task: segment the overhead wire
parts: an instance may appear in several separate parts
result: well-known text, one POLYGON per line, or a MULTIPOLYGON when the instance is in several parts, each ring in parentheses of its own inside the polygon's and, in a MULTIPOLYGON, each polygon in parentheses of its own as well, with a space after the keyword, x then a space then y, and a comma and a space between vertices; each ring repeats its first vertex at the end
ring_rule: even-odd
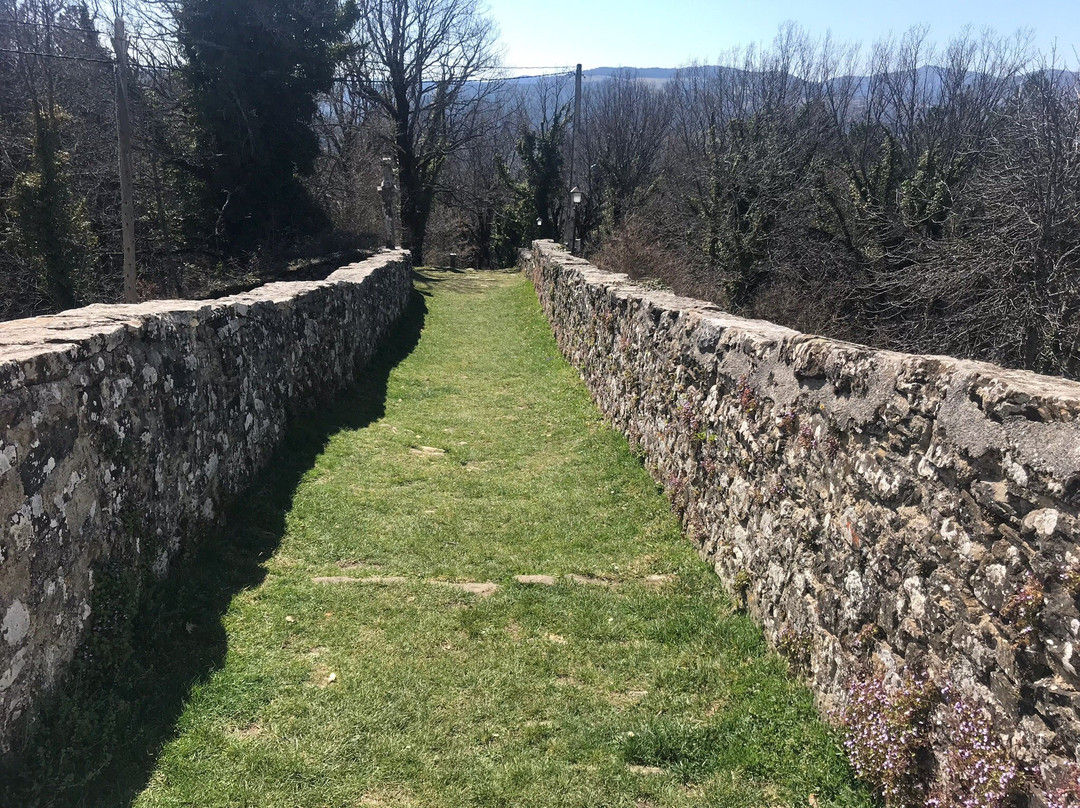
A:
MULTIPOLYGON (((499 68, 500 71, 526 70, 530 69, 558 71, 554 72, 523 75, 501 76, 473 79, 473 81, 514 81, 566 76, 573 75, 571 66, 508 66, 499 68)), ((72 61, 115 65, 115 60, 98 58, 0 47, 0 53, 5 53, 43 58, 54 58, 72 61)), ((14 20, 0 20, 0 25, 7 24, 37 26, 78 33, 93 34, 104 37, 105 33, 95 29, 87 29, 14 20)), ((144 64, 128 60, 128 66, 135 69, 156 70, 174 70, 168 66, 144 64)), ((163 37, 153 37, 140 34, 133 34, 135 39, 173 43, 175 40, 163 37)), ((335 83, 347 82, 347 79, 336 79, 335 83)))
POLYGON ((19 25, 29 27, 43 28, 49 30, 55 30, 78 33, 93 34, 103 36, 105 33, 97 29, 87 29, 51 23, 45 23, 23 20, 0 19, 0 26, 5 25, 19 25))
MULTIPOLYGON (((514 80, 564 75, 573 72, 575 65, 546 65, 534 66, 503 66, 498 69, 503 71, 526 70, 542 70, 555 72, 530 75, 512 76, 503 76, 503 80, 509 79, 514 80)), ((23 20, 0 19, 0 26, 5 24, 18 25, 102 36, 108 36, 107 32, 94 28, 82 28, 50 23, 45 23, 23 20)), ((178 44, 176 38, 149 35, 144 33, 130 32, 127 37, 134 39, 178 44)), ((25 52, 29 55, 49 56, 49 54, 25 52)))
POLYGON ((46 53, 5 48, 0 47, 0 53, 7 53, 28 56, 32 56, 44 58, 52 58, 84 62, 107 64, 111 65, 115 64, 114 60, 52 53, 46 53))

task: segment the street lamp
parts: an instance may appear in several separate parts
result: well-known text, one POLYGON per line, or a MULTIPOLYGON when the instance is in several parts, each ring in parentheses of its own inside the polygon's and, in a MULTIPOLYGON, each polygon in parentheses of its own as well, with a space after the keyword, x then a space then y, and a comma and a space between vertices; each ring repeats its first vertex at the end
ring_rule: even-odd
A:
POLYGON ((583 200, 583 195, 580 189, 576 185, 570 190, 570 195, 573 208, 573 219, 572 236, 570 246, 572 256, 580 254, 580 245, 578 237, 578 219, 579 207, 583 200))

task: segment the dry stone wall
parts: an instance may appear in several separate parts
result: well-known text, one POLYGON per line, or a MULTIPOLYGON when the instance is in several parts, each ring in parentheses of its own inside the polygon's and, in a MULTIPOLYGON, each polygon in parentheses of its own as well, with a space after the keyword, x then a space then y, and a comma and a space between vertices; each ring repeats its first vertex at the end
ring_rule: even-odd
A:
POLYGON ((97 305, 56 315, 0 324, 0 750, 7 748, 19 719, 38 696, 59 680, 91 616, 94 570, 104 559, 163 575, 182 547, 213 520, 224 501, 241 490, 269 458, 292 413, 312 408, 349 383, 405 309, 411 288, 409 254, 397 250, 339 270, 322 282, 268 284, 249 293, 210 302, 160 301, 135 305, 97 305))
MULTIPOLYGON (((649 290, 570 256, 552 242, 537 242, 524 260, 564 355, 578 367, 601 409, 641 452, 649 469, 671 494, 688 534, 779 649, 806 672, 824 710, 842 710, 860 683, 876 676, 892 692, 904 688, 905 676, 931 675, 955 706, 962 703, 992 721, 991 745, 998 744, 1027 770, 1022 788, 1040 805, 1055 778, 1069 776, 1080 749, 1080 548, 1080 384, 948 357, 906 355, 839 342, 729 315, 708 303, 649 290)), ((968 789, 947 714, 930 722, 931 778, 954 780, 946 788, 968 789)))

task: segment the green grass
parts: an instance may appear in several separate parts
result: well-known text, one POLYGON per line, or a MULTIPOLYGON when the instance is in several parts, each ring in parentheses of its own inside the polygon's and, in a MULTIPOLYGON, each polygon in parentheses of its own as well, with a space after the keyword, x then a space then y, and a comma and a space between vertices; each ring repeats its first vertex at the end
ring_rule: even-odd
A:
POLYGON ((37 736, 38 762, 20 773, 14 793, 24 805, 51 790, 59 804, 288 807, 407 806, 765 806, 869 804, 803 687, 794 683, 748 618, 734 611, 713 573, 688 547, 662 496, 620 436, 604 425, 573 370, 560 357, 527 280, 511 273, 429 273, 420 276, 419 297, 398 339, 352 393, 294 430, 272 467, 188 569, 145 597, 133 643, 137 650, 102 696, 99 687, 83 708, 59 707, 37 736), (127 717, 122 741, 109 754, 57 753, 58 736, 119 705, 127 717), (517 584, 515 574, 579 575, 607 581, 607 587, 560 577, 555 586, 517 584), (494 582, 500 588, 487 598, 431 582, 494 582), (316 583, 314 577, 405 578, 382 584, 316 583), (90 766, 101 773, 88 779, 72 773, 90 766))

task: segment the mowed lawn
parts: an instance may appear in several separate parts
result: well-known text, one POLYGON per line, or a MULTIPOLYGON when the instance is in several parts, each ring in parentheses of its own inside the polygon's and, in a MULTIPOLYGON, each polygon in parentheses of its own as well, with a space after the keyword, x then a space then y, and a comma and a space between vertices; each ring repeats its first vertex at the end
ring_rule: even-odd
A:
POLYGON ((734 610, 717 579, 682 538, 667 502, 619 435, 604 425, 576 373, 561 359, 528 280, 513 273, 425 272, 416 281, 426 310, 419 341, 385 376, 385 400, 359 425, 334 431, 294 488, 290 509, 255 490, 231 518, 280 525, 259 583, 236 592, 220 618, 227 646, 220 663, 192 687, 134 805, 352 808, 356 806, 712 806, 867 805, 871 800, 853 778, 833 734, 817 719, 809 692, 794 681, 749 619, 734 610))

